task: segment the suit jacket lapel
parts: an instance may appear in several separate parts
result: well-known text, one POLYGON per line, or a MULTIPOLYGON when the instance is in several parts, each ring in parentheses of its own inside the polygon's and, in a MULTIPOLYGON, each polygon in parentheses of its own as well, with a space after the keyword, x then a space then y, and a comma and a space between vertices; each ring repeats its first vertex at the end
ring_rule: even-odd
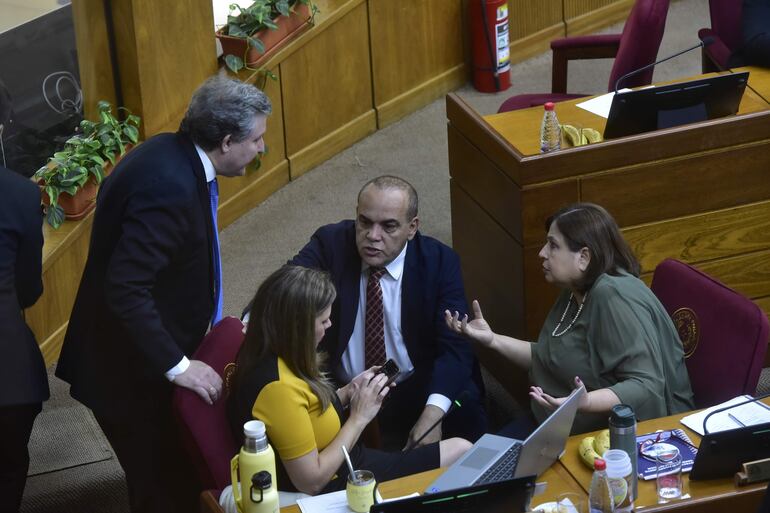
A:
POLYGON ((359 302, 360 290, 361 262, 355 242, 355 236, 354 227, 351 227, 342 270, 340 277, 339 299, 340 303, 340 317, 339 338, 335 348, 334 361, 339 361, 346 348, 351 336, 354 326, 359 302))
POLYGON ((418 266, 418 260, 416 238, 408 243, 404 266, 404 274, 402 280, 401 303, 401 312, 402 336, 410 358, 414 363, 416 355, 415 352, 418 334, 415 316, 419 316, 422 311, 422 306, 420 303, 420 295, 423 288, 423 277, 418 266))

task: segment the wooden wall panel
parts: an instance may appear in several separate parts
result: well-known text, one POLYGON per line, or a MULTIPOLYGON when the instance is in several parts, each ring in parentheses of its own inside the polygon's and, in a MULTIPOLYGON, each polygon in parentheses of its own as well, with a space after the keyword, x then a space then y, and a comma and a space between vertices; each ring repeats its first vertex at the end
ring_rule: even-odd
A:
POLYGON ((617 23, 625 21, 634 3, 634 0, 564 0, 564 17, 566 25, 566 32, 568 36, 587 34, 595 32, 604 27, 617 23))
POLYGON ((51 229, 48 225, 44 225, 43 278, 44 292, 36 304, 25 311, 26 320, 35 335, 48 366, 58 359, 61 346, 87 256, 93 219, 92 213, 78 223, 65 223, 58 231, 51 229))
POLYGON ((464 58, 464 33, 462 5, 461 0, 369 0, 369 22, 371 49, 374 103, 378 110, 380 128, 420 106, 463 84, 467 79, 464 58))
POLYGON ((291 165, 291 177, 295 178, 376 129, 375 113, 373 109, 370 60, 368 46, 362 43, 368 39, 367 13, 365 4, 360 4, 343 17, 285 60, 280 66, 283 90, 286 151, 291 165))
POLYGON ((517 40, 537 33, 543 30, 556 26, 563 26, 563 11, 562 0, 538 0, 535 4, 530 0, 508 0, 509 13, 510 39, 512 43, 517 40))
POLYGON ((538 335, 549 310, 555 301, 560 291, 557 287, 548 283, 545 279, 542 267, 542 260, 538 255, 542 245, 526 247, 523 252, 523 267, 524 301, 526 305, 526 311, 524 321, 524 336, 526 340, 536 341, 538 335))
POLYGON ((193 91, 208 77, 217 72, 217 66, 213 25, 213 12, 210 4, 191 9, 191 4, 169 0, 128 0, 124 2, 113 2, 118 58, 125 106, 142 116, 142 130, 145 137, 164 131, 172 131, 176 129, 185 111, 193 91))
POLYGON ((72 11, 76 42, 80 80, 83 96, 84 118, 89 119, 96 119, 96 106, 99 100, 106 100, 116 106, 115 86, 113 78, 112 65, 109 52, 107 25, 104 8, 104 2, 100 0, 78 0, 72 3, 72 11))

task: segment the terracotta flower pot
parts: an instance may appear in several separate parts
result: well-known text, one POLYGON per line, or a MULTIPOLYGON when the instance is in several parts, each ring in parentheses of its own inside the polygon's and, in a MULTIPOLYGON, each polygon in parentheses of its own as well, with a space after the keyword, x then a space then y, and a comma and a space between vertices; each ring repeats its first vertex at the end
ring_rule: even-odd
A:
MULTIPOLYGON (((60 193, 57 201, 64 211, 66 219, 77 220, 81 219, 91 211, 95 206, 95 202, 98 190, 98 185, 93 177, 87 181, 85 185, 76 192, 74 196, 66 192, 60 193)), ((46 207, 50 206, 50 200, 44 188, 43 184, 39 182, 41 189, 41 196, 42 202, 46 207)))
POLYGON ((245 38, 233 37, 223 34, 224 27, 216 32, 216 36, 220 40, 224 55, 231 54, 241 58, 246 54, 244 63, 249 66, 257 66, 268 59, 277 50, 293 37, 310 27, 310 9, 308 4, 297 4, 289 17, 281 16, 273 20, 278 25, 278 29, 264 29, 252 35, 263 43, 266 52, 261 53, 253 47, 249 47, 245 38))

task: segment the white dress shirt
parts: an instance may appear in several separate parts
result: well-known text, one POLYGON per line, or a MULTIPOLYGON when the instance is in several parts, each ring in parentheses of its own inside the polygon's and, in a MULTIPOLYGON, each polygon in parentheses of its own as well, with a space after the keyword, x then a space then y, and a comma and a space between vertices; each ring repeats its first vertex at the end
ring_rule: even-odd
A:
MULTIPOLYGON (((207 183, 213 181, 216 177, 216 172, 212 162, 203 149, 196 144, 195 147, 197 153, 202 163, 207 183)), ((189 359, 185 356, 183 356, 179 363, 167 371, 166 371, 165 376, 168 380, 173 382, 178 375, 186 371, 190 364, 189 359)))
MULTIPOLYGON (((409 243, 407 243, 397 257, 385 267, 386 271, 381 277, 380 282, 382 293, 384 320, 384 332, 386 357, 394 360, 400 369, 400 373, 396 380, 396 384, 402 382, 412 375, 414 371, 414 367, 411 361, 402 335, 401 322, 401 299, 403 275, 406 251, 409 243)), ((346 349, 341 358, 342 367, 346 375, 346 381, 350 380, 365 370, 365 347, 366 290, 369 274, 369 265, 363 262, 359 281, 359 300, 354 327, 346 349)), ((440 408, 445 412, 449 409, 451 402, 447 397, 440 394, 430 394, 426 404, 431 404, 440 408)))

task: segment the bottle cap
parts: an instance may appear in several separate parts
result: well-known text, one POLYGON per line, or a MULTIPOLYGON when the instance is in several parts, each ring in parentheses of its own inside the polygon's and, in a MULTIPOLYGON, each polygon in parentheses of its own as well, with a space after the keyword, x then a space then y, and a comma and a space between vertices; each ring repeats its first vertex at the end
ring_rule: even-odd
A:
POLYGON ((617 404, 611 408, 610 423, 618 427, 632 427, 635 423, 635 415, 631 406, 624 404, 617 404))
POLYGON ((252 477, 252 485, 256 488, 262 489, 266 489, 270 487, 272 483, 272 477, 268 471, 263 470, 254 474, 252 477))
POLYGON ((265 436, 266 430, 264 423, 261 421, 256 420, 252 420, 245 423, 243 427, 243 431, 245 436, 251 438, 260 438, 265 436))
POLYGON ((554 103, 552 102, 548 102, 544 104, 544 107, 546 111, 553 111, 554 109, 554 103))
POLYGON ((597 470, 605 470, 606 468, 606 463, 604 459, 600 458, 595 458, 594 465, 594 469, 597 470))

